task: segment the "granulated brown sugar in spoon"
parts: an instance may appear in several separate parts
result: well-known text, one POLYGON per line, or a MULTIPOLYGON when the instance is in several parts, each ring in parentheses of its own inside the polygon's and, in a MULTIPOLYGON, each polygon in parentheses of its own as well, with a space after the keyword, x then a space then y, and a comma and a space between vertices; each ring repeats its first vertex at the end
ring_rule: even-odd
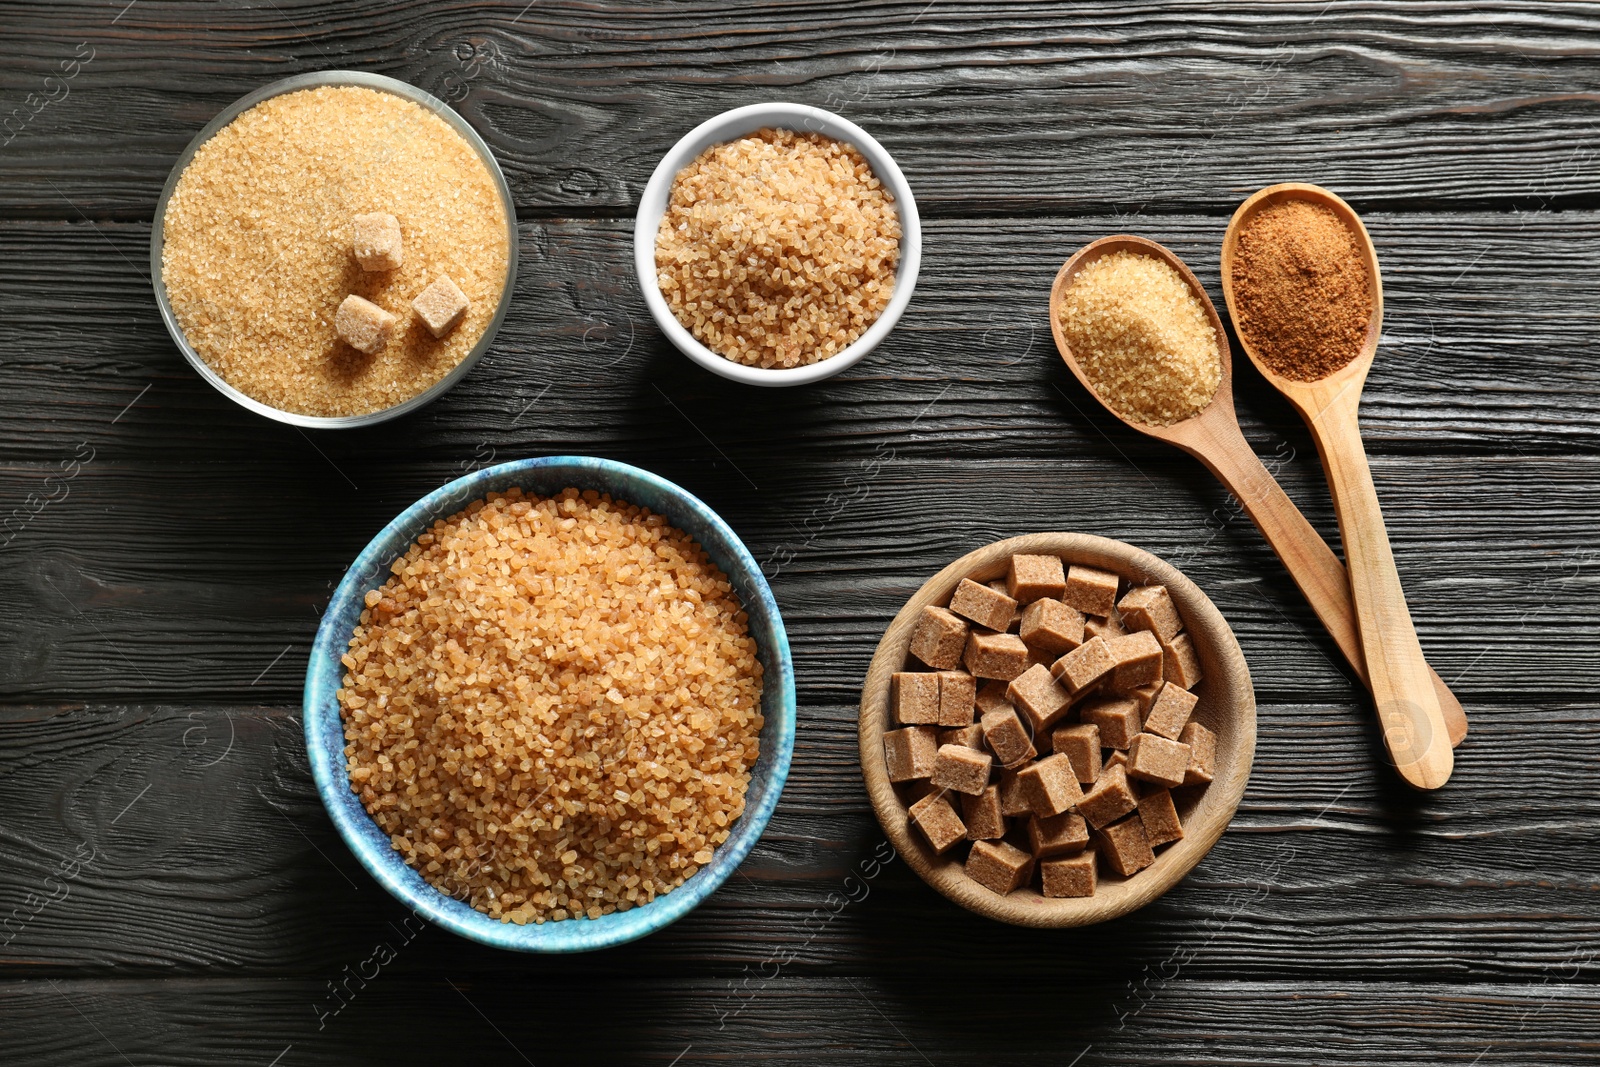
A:
MULTIPOLYGON (((1079 272, 1102 256, 1123 250, 1157 258, 1174 268, 1186 281, 1204 309, 1217 340, 1221 362, 1220 380, 1213 399, 1197 414, 1165 426, 1146 424, 1109 409, 1133 429, 1175 445, 1198 459, 1234 494, 1281 560, 1363 684, 1370 686, 1346 570, 1336 555, 1295 506, 1248 445, 1238 425, 1233 403, 1230 349, 1218 317, 1202 286, 1179 258, 1159 243, 1135 236, 1121 235, 1100 239, 1079 250, 1063 265, 1053 285, 1050 303, 1051 328, 1059 351, 1069 369, 1099 402, 1106 404, 1075 357, 1063 332, 1060 313, 1064 293, 1079 272)), ((1436 673, 1431 677, 1452 745, 1467 733, 1465 713, 1436 673)))
POLYGON ((1411 770, 1406 779, 1422 788, 1437 788, 1447 780, 1454 762, 1448 746, 1434 736, 1445 726, 1400 582, 1356 417, 1362 388, 1375 355, 1382 322, 1381 277, 1372 244, 1360 219, 1341 198, 1318 186, 1293 183, 1266 188, 1244 202, 1232 217, 1221 252, 1224 295, 1247 355, 1266 379, 1298 409, 1316 442, 1336 509, 1371 686, 1386 733, 1403 742, 1411 770), (1263 224, 1255 237, 1246 237, 1258 221, 1263 224))

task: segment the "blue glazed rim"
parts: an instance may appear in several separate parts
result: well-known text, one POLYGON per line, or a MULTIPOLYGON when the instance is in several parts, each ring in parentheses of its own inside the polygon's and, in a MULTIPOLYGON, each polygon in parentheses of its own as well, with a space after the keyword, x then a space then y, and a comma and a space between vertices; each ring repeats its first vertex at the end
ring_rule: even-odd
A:
POLYGON ((624 463, 593 457, 557 456, 514 461, 472 472, 427 494, 389 523, 360 553, 333 594, 313 642, 304 693, 303 716, 309 760, 319 796, 344 841, 365 869, 389 892, 421 918, 478 943, 516 951, 550 953, 589 951, 626 943, 669 925, 697 906, 734 872, 763 832, 785 784, 794 746, 796 709, 794 674, 786 633, 776 602, 758 564, 731 528, 703 502, 671 481, 624 463), (593 919, 579 918, 520 926, 496 920, 436 890, 403 861, 350 788, 344 753, 345 739, 336 693, 345 670, 340 662, 369 590, 378 588, 389 575, 391 566, 434 521, 453 515, 489 493, 520 487, 526 492, 550 495, 569 487, 597 490, 658 513, 696 540, 728 578, 741 599, 764 671, 762 746, 746 797, 746 808, 729 839, 715 851, 713 861, 678 888, 645 905, 593 919))

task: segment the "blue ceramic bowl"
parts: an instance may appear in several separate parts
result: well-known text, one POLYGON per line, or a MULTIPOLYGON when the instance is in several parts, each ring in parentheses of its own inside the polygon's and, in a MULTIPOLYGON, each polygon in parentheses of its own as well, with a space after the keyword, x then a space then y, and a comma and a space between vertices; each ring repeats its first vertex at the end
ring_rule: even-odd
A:
POLYGON ((491 946, 527 952, 577 952, 609 947, 644 936, 682 917, 721 885, 741 863, 765 828, 783 787, 793 752, 796 710, 793 668, 785 630, 775 601, 756 561, 732 530, 702 501, 665 479, 626 464, 598 458, 561 456, 517 461, 479 470, 447 484, 413 504, 379 533, 360 554, 332 596, 316 636, 307 673, 303 712, 309 760, 318 792, 335 826, 355 856, 380 884, 422 918, 469 939, 491 946), (529 493, 551 495, 569 487, 598 490, 660 514, 695 539, 730 580, 744 606, 765 672, 760 756, 753 770, 744 811, 728 840, 716 850, 712 862, 679 887, 643 906, 593 919, 579 918, 521 926, 496 920, 436 890, 403 861, 350 788, 344 751, 345 741, 336 693, 345 671, 340 662, 363 607, 364 595, 387 579, 389 568, 429 526, 492 492, 518 487, 529 493))

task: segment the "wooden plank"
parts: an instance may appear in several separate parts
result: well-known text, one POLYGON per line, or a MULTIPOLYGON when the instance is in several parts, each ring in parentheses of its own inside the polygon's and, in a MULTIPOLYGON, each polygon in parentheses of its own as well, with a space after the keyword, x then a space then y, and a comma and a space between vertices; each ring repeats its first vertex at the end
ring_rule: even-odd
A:
POLYGON ((0 984, 10 1054, 29 1064, 120 1067, 144 1061, 174 1065, 486 1062, 503 1064, 682 1063, 906 1064, 992 1062, 1001 1047, 1007 1064, 1148 1065, 1156 1047, 1162 1062, 1214 1065, 1335 1062, 1353 1067, 1484 1062, 1587 1064, 1599 1053, 1600 992, 1572 979, 1571 967, 1553 970, 1542 984, 1417 985, 1199 980, 1183 975, 1146 982, 1098 981, 1080 975, 1014 987, 985 965, 970 961, 965 969, 945 967, 907 978, 745 976, 692 982, 649 975, 597 980, 531 978, 478 981, 459 972, 422 981, 394 975, 374 962, 349 983, 341 1012, 324 983, 237 977, 196 980, 21 982, 0 984), (588 1020, 604 1012, 607 1025, 568 1024, 577 1012, 588 1020))
MULTIPOLYGON (((1263 706, 1254 775, 1230 832, 1188 879, 1156 904, 1127 919, 1079 931, 1038 932, 1002 926, 954 908, 897 863, 870 865, 883 840, 860 785, 851 706, 804 706, 793 771, 776 816, 742 870, 691 916, 655 936, 610 952, 549 961, 481 950, 443 931, 429 930, 393 966, 397 973, 435 975, 470 970, 514 976, 725 975, 783 948, 791 973, 908 976, 939 972, 947 959, 1006 960, 1018 983, 1103 971, 1118 982, 1181 947, 1190 976, 1452 981, 1535 980, 1579 951, 1600 955, 1600 854, 1578 847, 1600 813, 1587 770, 1600 753, 1600 723, 1591 704, 1480 706, 1449 789, 1423 799, 1385 772, 1368 717, 1349 708, 1263 706)), ((10 812, 0 835, 0 976, 95 974, 332 976, 408 917, 354 862, 328 823, 311 785, 296 715, 271 708, 151 705, 128 707, 12 707, 0 719, 0 809, 10 812)))
POLYGON ((524 211, 627 211, 661 155, 682 132, 723 109, 762 100, 793 99, 842 111, 879 137, 900 161, 927 210, 948 215, 985 211, 1222 210, 1250 190, 1288 177, 1321 181, 1356 202, 1576 202, 1600 193, 1600 172, 1582 138, 1595 120, 1598 16, 1591 6, 1528 2, 1486 19, 1471 2, 1440 3, 1400 12, 1347 2, 1176 9, 1157 4, 1027 4, 998 13, 985 3, 908 1, 787 3, 777 12, 724 0, 671 8, 625 3, 416 4, 376 12, 317 0, 205 9, 146 0, 124 14, 88 1, 32 7, 6 27, 14 59, 0 76, 13 142, 0 157, 0 212, 60 218, 147 218, 167 172, 190 137, 227 103, 265 83, 308 70, 354 68, 392 74, 454 101, 497 151, 524 211))
MULTIPOLYGON (((447 1062, 1076 1063, 1588 1063, 1600 1058, 1600 870, 1592 773, 1600 748, 1594 495, 1600 488, 1600 390, 1588 341, 1599 333, 1600 175, 1590 143, 1600 99, 1600 6, 1530 2, 1487 14, 1476 3, 1205 5, 877 0, 641 5, 620 0, 386 5, 287 0, 255 6, 71 0, 0 14, 0 313, 11 337, 0 363, 0 933, 0 1027, 7 1061, 45 1064, 447 1062), (571 451, 626 458, 683 483, 726 516, 772 573, 800 666, 801 721, 793 772, 775 818, 739 874, 679 925, 611 952, 555 959, 502 954, 414 926, 343 849, 312 790, 296 709, 306 647, 329 589, 370 534, 421 493, 466 469, 519 456, 571 451), (895 862, 863 877, 881 836, 859 784, 852 702, 886 620, 923 578, 961 551, 1014 532, 1088 528, 1178 560, 1238 629, 1262 701, 1256 771, 1233 828, 1192 876, 1149 910, 1088 931, 1015 931, 958 911, 895 862), (1362 417, 1423 646, 1474 716, 1454 780, 1438 796, 1416 797, 1384 771, 1370 713, 1267 548, 1196 465, 1102 416, 1050 353, 1043 304, 1051 275, 1073 247, 1117 229, 1169 242, 1213 290, 1225 216, 1253 188, 1292 177, 1328 183, 1364 210, 1386 270, 1387 328, 1362 417), (524 223, 520 292, 495 350, 458 390, 420 415, 368 432, 310 435, 240 414, 183 365, 160 324, 147 287, 149 219, 162 180, 189 136, 234 97, 290 73, 342 66, 390 73, 453 99, 505 164, 524 223), (911 311, 885 347, 840 379, 801 391, 748 391, 694 369, 656 335, 631 280, 631 208, 658 157, 680 133, 721 108, 777 97, 839 109, 880 136, 906 169, 928 218, 926 266, 911 311)), ((1334 533, 1315 453, 1291 412, 1240 362, 1245 432, 1319 528, 1334 533)))
MULTIPOLYGON (((759 448, 768 438, 826 440, 826 454, 854 460, 888 444, 902 454, 1026 457, 1089 453, 1116 463, 1153 463, 1168 450, 1135 434, 1099 409, 1054 354, 1046 314, 1048 288, 1062 260, 1080 245, 1121 227, 1161 240, 1187 259, 1220 304, 1217 262, 1225 218, 1148 215, 1138 219, 997 219, 941 222, 928 226, 926 260, 909 312, 883 347, 837 379, 807 388, 753 391, 698 369, 664 342, 631 281, 631 224, 614 221, 524 225, 518 293, 495 347, 459 387, 416 416, 366 431, 316 435, 318 446, 357 465, 415 453, 415 435, 425 428, 432 453, 468 459, 486 451, 588 450, 695 436, 662 395, 716 433, 724 450, 759 448)), ((1586 339, 1600 329, 1594 279, 1600 266, 1600 212, 1564 212, 1517 218, 1495 213, 1375 215, 1368 218, 1386 273, 1386 333, 1362 403, 1364 435, 1371 452, 1424 455, 1453 451, 1529 454, 1600 451, 1600 380, 1593 374, 1586 339)), ((9 346, 0 409, 0 457, 54 464, 81 443, 114 441, 123 455, 249 462, 271 453, 285 462, 319 461, 302 433, 241 412, 191 372, 164 331, 148 286, 147 226, 13 221, 0 227, 0 312, 27 343, 9 346)), ((1236 393, 1244 430, 1263 452, 1315 453, 1296 416, 1239 356, 1236 393)))
MULTIPOLYGON (((38 468, 0 470, 0 500, 65 493, 57 502, 20 508, 0 579, 0 699, 151 699, 296 700, 321 606, 361 547, 402 508, 460 471, 439 461, 402 460, 354 465, 329 443, 330 466, 314 455, 296 455, 290 468, 270 455, 253 464, 130 466, 97 456, 75 478, 47 484, 38 468)), ((679 412, 655 408, 636 445, 595 450, 644 465, 690 489, 722 514, 765 566, 786 619, 804 698, 851 702, 883 627, 920 583, 957 555, 1004 536, 1036 529, 1079 529, 1127 540, 1174 561, 1206 590, 1236 629, 1262 699, 1356 699, 1328 639, 1259 536, 1219 489, 1174 453, 1138 468, 1068 455, 1058 460, 885 460, 869 466, 826 458, 827 443, 768 442, 758 455, 725 438, 720 451, 683 424, 679 412), (731 451, 759 489, 725 466, 731 451), (676 447, 647 445, 676 436, 676 447)), ((1597 574, 1590 519, 1569 504, 1600 492, 1600 457, 1444 457, 1424 466, 1402 455, 1372 461, 1424 649, 1463 700, 1550 700, 1600 692, 1600 649, 1580 636, 1595 632, 1597 574)), ((1286 480, 1297 499, 1314 501, 1316 472, 1307 457, 1286 480)), ((1307 511, 1334 538, 1326 503, 1307 511)))

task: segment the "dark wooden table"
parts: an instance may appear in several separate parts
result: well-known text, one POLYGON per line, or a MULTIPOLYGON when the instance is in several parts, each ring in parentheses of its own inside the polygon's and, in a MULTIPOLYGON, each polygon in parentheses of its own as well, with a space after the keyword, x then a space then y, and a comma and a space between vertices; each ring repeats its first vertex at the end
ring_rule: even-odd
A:
MULTIPOLYGON (((0 600, 0 1053, 5 1064, 649 1063, 1550 1064, 1600 1061, 1600 550, 1600 157, 1600 9, 1572 3, 1291 4, 621 3, 14 2, 0 8, 0 600), (511 956, 414 924, 350 857, 326 820, 308 773, 298 711, 307 649, 328 593, 358 549, 403 506, 455 474, 496 460, 584 452, 645 465, 707 499, 766 562, 794 644, 801 708, 792 776, 766 835, 735 878, 677 926, 625 948, 563 959, 511 956), (893 861, 863 887, 848 878, 882 843, 856 769, 855 701, 875 641, 905 596, 955 555, 1010 534, 1054 528, 1104 533, 1180 561, 1234 624, 1258 688, 1261 730, 1253 779, 1230 832, 1185 883, 1141 913, 1086 931, 1013 930, 958 911, 893 861), (1425 649, 1473 717, 1451 784, 1436 796, 1410 794, 1382 764, 1369 706, 1274 556, 1197 463, 1125 429, 1093 405, 1054 356, 1045 315, 1048 284, 1064 257, 1091 238, 1127 230, 1169 243, 1219 298, 1216 256, 1229 213, 1254 188, 1285 179, 1325 183, 1362 210, 1386 270, 1387 329, 1362 412, 1373 467, 1425 649), (416 416, 365 431, 308 434, 244 413, 200 381, 169 342, 150 293, 147 242, 157 193, 182 146, 222 106, 268 81, 325 67, 383 71, 449 98, 495 149, 515 192, 523 244, 515 304, 491 353, 457 389, 416 416), (667 347, 643 310, 631 267, 632 207, 657 158, 688 127, 727 107, 781 97, 841 110, 878 136, 907 171, 926 220, 925 266, 908 314, 883 347, 843 376, 806 389, 760 391, 709 376, 667 347)), ((1250 441, 1332 544, 1338 535, 1312 445, 1289 408, 1239 359, 1238 404, 1250 441)))

